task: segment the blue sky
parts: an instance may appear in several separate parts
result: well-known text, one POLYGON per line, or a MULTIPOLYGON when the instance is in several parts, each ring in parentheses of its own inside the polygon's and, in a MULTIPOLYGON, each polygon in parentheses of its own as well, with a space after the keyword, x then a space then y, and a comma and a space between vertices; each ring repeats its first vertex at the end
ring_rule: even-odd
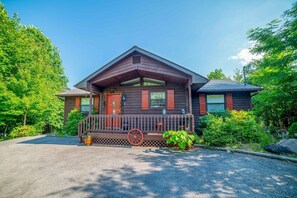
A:
POLYGON ((246 34, 249 28, 262 27, 268 22, 281 16, 283 12, 291 7, 293 0, 181 0, 142 0, 112 1, 86 0, 82 1, 70 0, 52 0, 48 1, 40 0, 8 0, 3 2, 10 15, 16 12, 21 19, 21 24, 33 25, 43 31, 59 49, 65 70, 69 80, 68 86, 71 88, 76 83, 114 58, 135 45, 152 52, 205 76, 216 68, 220 68, 228 75, 232 75, 235 68, 242 68, 242 61, 235 58, 244 59, 248 56, 246 49, 250 46, 246 34))

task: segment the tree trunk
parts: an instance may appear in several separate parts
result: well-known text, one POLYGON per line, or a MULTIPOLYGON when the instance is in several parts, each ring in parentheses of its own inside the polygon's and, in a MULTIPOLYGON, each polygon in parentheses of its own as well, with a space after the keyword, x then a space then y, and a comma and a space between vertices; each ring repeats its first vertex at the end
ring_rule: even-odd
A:
POLYGON ((6 135, 8 127, 6 124, 4 132, 4 136, 6 139, 7 133, 6 135))
POLYGON ((25 111, 24 116, 24 120, 23 125, 26 126, 27 118, 27 113, 25 111))

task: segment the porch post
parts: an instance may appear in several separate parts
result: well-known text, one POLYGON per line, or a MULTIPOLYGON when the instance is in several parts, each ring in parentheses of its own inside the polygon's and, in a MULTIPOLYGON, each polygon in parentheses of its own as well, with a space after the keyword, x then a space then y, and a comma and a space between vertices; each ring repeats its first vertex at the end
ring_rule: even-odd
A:
POLYGON ((93 99, 93 89, 92 84, 90 89, 90 93, 89 97, 90 95, 89 106, 89 115, 93 114, 92 113, 93 106, 92 108, 93 101, 92 103, 93 99))
POLYGON ((102 103, 102 94, 100 91, 99 96, 99 107, 98 114, 103 114, 101 113, 102 103))
POLYGON ((192 85, 188 84, 188 91, 189 105, 189 113, 192 114, 192 99, 191 90, 191 86, 192 85))

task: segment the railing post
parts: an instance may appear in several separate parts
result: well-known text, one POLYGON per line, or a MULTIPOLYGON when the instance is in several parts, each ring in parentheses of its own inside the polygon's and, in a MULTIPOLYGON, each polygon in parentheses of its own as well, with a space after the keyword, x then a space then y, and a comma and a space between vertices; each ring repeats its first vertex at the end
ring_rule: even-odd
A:
POLYGON ((192 132, 195 132, 195 120, 193 119, 195 119, 193 115, 191 115, 192 125, 192 132))
POLYGON ((79 143, 82 143, 82 128, 81 121, 78 125, 78 131, 79 143))

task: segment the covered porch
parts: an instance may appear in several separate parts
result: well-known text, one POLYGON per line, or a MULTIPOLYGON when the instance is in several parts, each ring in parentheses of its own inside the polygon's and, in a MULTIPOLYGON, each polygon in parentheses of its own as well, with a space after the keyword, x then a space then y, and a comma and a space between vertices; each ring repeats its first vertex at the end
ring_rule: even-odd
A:
MULTIPOLYGON (((130 133, 137 130, 142 132, 144 141, 162 141, 156 144, 159 145, 164 146, 164 141, 165 141, 162 137, 163 132, 170 130, 184 130, 191 133, 194 129, 194 118, 192 114, 187 114, 185 115, 88 115, 84 120, 79 123, 78 128, 78 134, 81 142, 84 135, 88 135, 92 136, 93 142, 98 144, 103 143, 110 143, 119 142, 125 143, 130 133)), ((151 143, 143 142, 149 146, 155 146, 151 143)))
POLYGON ((193 84, 193 76, 175 65, 169 66, 170 62, 162 62, 142 53, 132 52, 130 55, 112 63, 108 64, 76 85, 78 88, 82 88, 90 92, 89 99, 89 114, 83 121, 79 123, 78 132, 80 141, 85 134, 91 135, 94 142, 103 142, 99 138, 116 139, 129 139, 129 134, 136 130, 140 131, 142 136, 147 140, 153 138, 164 141, 162 136, 165 131, 174 130, 183 130, 190 132, 194 132, 194 117, 192 114, 192 91, 197 89, 195 86, 202 86, 198 83, 193 84), (94 104, 92 99, 95 94, 98 97, 99 103, 94 104), (98 105, 98 112, 92 114, 94 106, 98 105))

